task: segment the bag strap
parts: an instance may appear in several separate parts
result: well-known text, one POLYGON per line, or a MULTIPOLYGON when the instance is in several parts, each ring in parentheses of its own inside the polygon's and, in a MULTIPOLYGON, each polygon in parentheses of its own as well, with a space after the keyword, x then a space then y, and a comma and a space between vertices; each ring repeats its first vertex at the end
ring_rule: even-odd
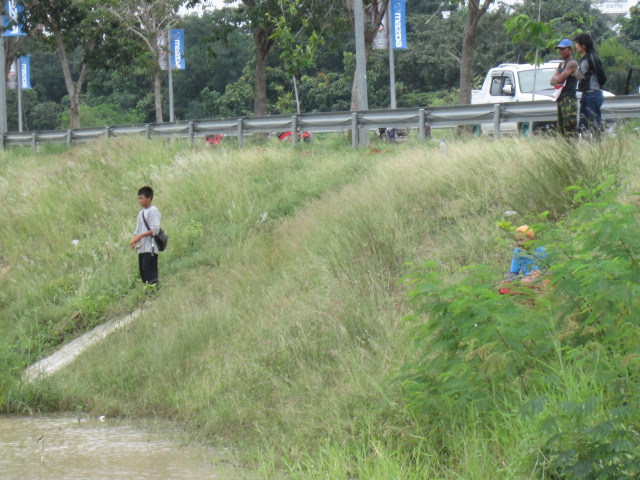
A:
MULTIPOLYGON (((144 211, 142 211, 142 215, 143 219, 145 225, 148 230, 152 230, 148 223, 147 222, 144 213, 144 211)), ((151 252, 153 256, 153 254, 156 244, 155 239, 155 235, 152 235, 152 248, 151 252)))
POLYGON ((151 229, 149 225, 146 220, 144 213, 144 212, 143 210, 142 215, 144 223, 148 230, 152 230, 151 229))

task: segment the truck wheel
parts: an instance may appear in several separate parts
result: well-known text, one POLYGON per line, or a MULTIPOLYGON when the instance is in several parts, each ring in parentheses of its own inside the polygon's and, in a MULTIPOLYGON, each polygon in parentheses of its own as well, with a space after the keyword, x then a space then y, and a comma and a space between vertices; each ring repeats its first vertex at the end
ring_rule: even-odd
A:
POLYGON ((478 137, 482 136, 482 129, 481 125, 473 125, 472 127, 472 131, 474 136, 478 137))
POLYGON ((518 125, 518 131, 521 137, 529 137, 531 134, 531 123, 529 122, 519 122, 518 125))

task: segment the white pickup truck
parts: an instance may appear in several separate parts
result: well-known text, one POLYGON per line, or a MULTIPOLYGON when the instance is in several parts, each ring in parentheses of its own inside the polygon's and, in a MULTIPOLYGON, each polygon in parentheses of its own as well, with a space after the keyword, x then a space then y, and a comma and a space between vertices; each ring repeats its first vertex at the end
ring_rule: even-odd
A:
MULTIPOLYGON (((557 70, 560 60, 542 64, 536 67, 530 64, 521 64, 505 63, 489 70, 480 90, 472 90, 472 104, 515 102, 520 101, 553 101, 554 88, 550 85, 550 80, 557 70)), ((519 133, 526 135, 536 130, 556 123, 554 122, 530 122, 516 123, 501 123, 500 133, 519 133)), ((493 133, 493 122, 474 126, 474 134, 493 133)), ((613 94, 605 91, 604 96, 613 96, 613 94)))

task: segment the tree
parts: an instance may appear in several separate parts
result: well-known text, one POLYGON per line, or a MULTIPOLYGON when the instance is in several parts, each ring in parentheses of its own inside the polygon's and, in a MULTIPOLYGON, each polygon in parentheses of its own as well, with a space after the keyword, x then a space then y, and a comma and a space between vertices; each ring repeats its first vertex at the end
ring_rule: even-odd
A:
POLYGON ((473 71, 473 57, 476 45, 478 26, 480 20, 494 0, 465 0, 467 16, 462 38, 462 48, 460 60, 460 72, 459 81, 460 85, 459 100, 459 104, 471 104, 471 95, 473 71))
POLYGON ((292 32, 297 32, 299 27, 295 26, 303 19, 307 19, 309 24, 317 33, 323 30, 316 26, 321 22, 327 25, 335 24, 342 25, 335 13, 336 7, 335 0, 300 0, 295 2, 296 8, 295 15, 291 15, 291 11, 287 6, 288 2, 280 0, 242 0, 237 8, 227 8, 220 10, 220 15, 214 24, 214 33, 211 39, 220 40, 226 40, 235 28, 245 28, 253 37, 255 49, 254 80, 254 115, 263 115, 267 113, 268 98, 267 85, 267 71, 269 55, 277 40, 275 34, 277 30, 276 23, 279 19, 284 19, 284 22, 293 21, 293 25, 286 28, 292 32), (327 21, 330 16, 331 22, 327 21))
POLYGON ((541 22, 551 24, 553 34, 558 37, 570 37, 579 31, 588 31, 596 41, 611 34, 611 30, 608 24, 607 16, 594 7, 592 0, 541 0, 536 1, 524 2, 516 8, 516 14, 525 14, 532 18, 538 19, 539 13, 541 22))
POLYGON ((320 18, 311 11, 305 12, 303 9, 304 5, 301 0, 279 0, 281 8, 281 14, 273 20, 275 33, 271 36, 278 41, 281 52, 280 57, 283 61, 285 70, 292 77, 295 95, 297 114, 301 113, 300 101, 297 83, 297 78, 306 69, 312 67, 318 47, 324 43, 321 32, 322 26, 312 20, 320 18))
MULTIPOLYGON (((211 26, 218 12, 204 12, 202 16, 192 15, 183 18, 180 23, 181 28, 184 28, 188 38, 185 49, 185 57, 188 70, 178 72, 174 77, 175 113, 180 118, 208 118, 219 114, 211 102, 211 95, 223 94, 227 85, 234 83, 243 75, 243 70, 248 63, 253 67, 251 60, 253 56, 253 40, 246 30, 236 29, 229 33, 228 42, 211 41, 211 26), (205 103, 202 98, 208 99, 205 103)), ((249 76, 251 95, 250 113, 253 108, 253 73, 249 76)))
POLYGON ((527 14, 521 14, 513 17, 505 23, 505 28, 508 33, 513 33, 513 40, 514 44, 525 44, 530 47, 526 54, 526 59, 531 63, 536 65, 542 62, 539 56, 541 50, 548 47, 549 38, 552 32, 551 23, 533 20, 527 14))
POLYGON ((151 61, 149 67, 153 73, 153 88, 155 101, 156 123, 163 123, 162 102, 162 73, 159 63, 160 55, 167 52, 162 52, 158 44, 158 39, 166 38, 170 29, 177 24, 179 18, 177 14, 179 8, 187 2, 186 0, 110 0, 107 9, 126 29, 137 37, 151 55, 151 61))
POLYGON ((255 49, 254 80, 254 115, 265 115, 267 111, 267 69, 268 57, 275 40, 272 37, 274 30, 273 18, 280 12, 277 0, 243 0, 236 8, 228 7, 220 10, 213 23, 212 40, 218 40, 227 41, 231 32, 238 28, 247 29, 253 38, 255 49))
POLYGON ((56 51, 60 60, 70 104, 70 114, 71 128, 79 128, 80 124, 79 112, 80 94, 91 69, 105 67, 125 60, 122 47, 119 43, 120 36, 115 25, 104 17, 104 12, 101 8, 101 3, 96 0, 24 0, 24 24, 27 31, 38 38, 48 48, 56 51), (78 51, 79 59, 76 68, 72 64, 71 55, 78 51))

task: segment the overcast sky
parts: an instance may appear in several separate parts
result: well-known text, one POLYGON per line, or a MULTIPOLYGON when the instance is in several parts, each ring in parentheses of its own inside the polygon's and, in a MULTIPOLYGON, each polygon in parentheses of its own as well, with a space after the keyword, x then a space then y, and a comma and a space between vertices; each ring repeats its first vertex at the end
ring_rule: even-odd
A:
POLYGON ((210 10, 223 7, 225 4, 224 0, 208 0, 203 2, 197 7, 188 9, 183 7, 179 10, 179 15, 185 15, 191 13, 200 13, 203 9, 210 10))

